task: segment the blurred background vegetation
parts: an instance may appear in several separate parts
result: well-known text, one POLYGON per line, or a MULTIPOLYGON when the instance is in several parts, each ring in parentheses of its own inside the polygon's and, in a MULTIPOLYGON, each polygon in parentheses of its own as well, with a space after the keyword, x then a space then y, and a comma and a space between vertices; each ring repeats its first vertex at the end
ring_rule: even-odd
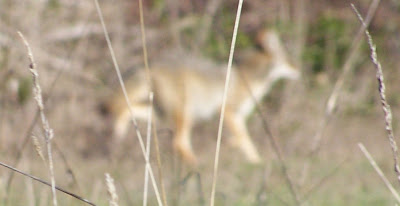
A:
MULTIPOLYGON (((235 57, 240 58, 241 51, 255 47, 254 36, 259 29, 272 26, 279 31, 293 64, 302 69, 302 80, 297 82, 280 82, 262 103, 263 113, 282 151, 296 195, 291 191, 281 167, 264 131, 260 115, 255 114, 249 121, 252 135, 264 157, 265 163, 262 167, 249 166, 242 157, 223 143, 220 176, 217 192, 217 205, 296 205, 296 198, 305 205, 395 205, 394 199, 357 147, 357 142, 362 142, 372 154, 393 184, 399 189, 393 169, 393 162, 385 132, 383 115, 378 96, 375 70, 369 58, 369 49, 364 39, 352 60, 351 71, 345 74, 343 90, 339 94, 338 106, 322 131, 322 140, 317 151, 313 155, 309 155, 322 122, 326 121, 325 111, 327 100, 343 70, 358 31, 361 26, 350 6, 353 2, 364 17, 372 1, 368 0, 347 1, 343 0, 245 0, 241 17, 235 57)), ((103 174, 108 171, 115 177, 121 205, 139 205, 142 197, 144 163, 136 138, 127 139, 125 158, 119 164, 111 166, 108 158, 110 137, 107 132, 111 123, 99 113, 98 106, 119 87, 101 26, 93 1, 45 0, 0 0, 0 161, 9 163, 44 179, 48 178, 42 162, 35 154, 29 135, 43 136, 35 118, 36 106, 32 96, 32 83, 25 49, 16 32, 21 31, 31 44, 40 75, 40 81, 46 100, 46 112, 55 134, 56 183, 104 206, 107 200, 103 174), (15 163, 19 152, 23 156, 15 163)), ((176 47, 202 55, 219 62, 227 62, 237 5, 237 1, 227 0, 149 0, 144 2, 144 17, 150 65, 164 52, 176 47)), ((195 173, 177 161, 172 151, 170 132, 159 132, 167 195, 171 205, 203 205, 209 198, 217 122, 213 120, 210 124, 195 126, 193 142, 201 163, 195 173)), ((368 28, 377 46, 378 56, 383 66, 387 89, 387 98, 393 110, 395 136, 400 126, 400 69, 400 2, 395 0, 381 1, 368 28)), ((118 61, 125 77, 129 77, 136 69, 141 69, 143 62, 138 0, 113 0, 100 3, 118 61)), ((0 199, 8 199, 8 205, 50 205, 50 189, 17 175, 7 187, 10 171, 0 167, 0 199)), ((64 205, 76 205, 76 200, 60 195, 64 205)), ((152 195, 150 205, 156 203, 152 195)))

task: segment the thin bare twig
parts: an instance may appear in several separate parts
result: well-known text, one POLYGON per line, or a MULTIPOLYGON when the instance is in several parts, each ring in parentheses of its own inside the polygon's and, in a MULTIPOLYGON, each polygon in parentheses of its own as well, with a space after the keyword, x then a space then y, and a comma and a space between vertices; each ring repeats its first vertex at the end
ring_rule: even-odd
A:
POLYGON ((280 169, 289 188, 289 190, 295 201, 297 205, 300 205, 300 199, 298 193, 292 180, 289 174, 287 165, 285 160, 284 155, 283 155, 276 137, 273 135, 266 118, 266 115, 263 114, 260 103, 257 101, 248 83, 248 81, 240 70, 236 70, 239 74, 239 76, 248 93, 249 93, 255 104, 255 108, 257 113, 258 113, 261 118, 262 126, 264 131, 267 135, 270 143, 274 152, 277 156, 280 167, 280 169))
POLYGON ((323 121, 321 121, 321 125, 314 138, 311 154, 315 154, 319 149, 321 144, 320 143, 322 139, 322 134, 328 124, 331 117, 337 106, 337 101, 339 94, 341 91, 345 80, 355 61, 361 42, 362 35, 371 21, 379 4, 380 0, 374 0, 371 4, 366 19, 366 24, 361 26, 351 46, 351 49, 347 58, 343 66, 343 70, 334 86, 334 87, 328 99, 326 106, 325 117, 323 121))
MULTIPOLYGON (((334 112, 337 107, 337 102, 339 95, 342 90, 345 80, 348 74, 353 67, 355 61, 361 44, 361 39, 363 34, 366 29, 366 26, 362 25, 358 31, 356 36, 353 41, 346 59, 343 65, 343 69, 335 84, 331 93, 330 94, 325 106, 325 112, 324 119, 320 123, 314 136, 310 152, 309 153, 309 159, 318 153, 320 149, 324 131, 332 118, 334 112)), ((369 7, 366 19, 366 24, 364 25, 369 25, 375 13, 380 2, 380 0, 374 0, 369 7)), ((304 164, 301 180, 304 184, 310 165, 310 159, 304 164)))
POLYGON ((170 35, 172 36, 172 44, 177 48, 180 50, 182 49, 181 34, 181 30, 176 28, 174 28, 170 25, 172 25, 179 21, 179 8, 180 2, 177 0, 167 0, 166 2, 169 15, 169 23, 168 21, 170 35))
MULTIPOLYGON (((390 106, 386 99, 385 90, 385 86, 383 74, 382 67, 378 59, 376 51, 376 47, 368 30, 366 28, 365 32, 371 52, 371 59, 376 69, 376 76, 378 83, 378 89, 383 110, 385 119, 385 127, 392 152, 394 163, 394 169, 397 176, 397 180, 398 180, 400 184, 400 169, 398 157, 398 148, 394 137, 392 123, 392 114, 390 106)), ((362 17, 356 8, 352 3, 351 5, 352 7, 363 26, 367 26, 362 17)))
POLYGON ((366 158, 367 158, 371 165, 375 170, 382 180, 386 186, 390 191, 398 203, 400 203, 400 196, 386 177, 385 175, 374 160, 370 153, 368 151, 362 143, 358 143, 358 145, 360 149, 363 153, 366 158))
POLYGON ((210 206, 214 206, 217 178, 219 162, 220 147, 221 143, 222 135, 222 129, 224 120, 224 116, 227 98, 227 96, 229 85, 231 74, 233 57, 235 46, 237 34, 240 18, 242 8, 243 0, 239 0, 235 23, 231 45, 229 58, 228 62, 227 71, 223 96, 223 100, 222 105, 220 116, 218 132, 215 157, 214 166, 213 176, 212 187, 210 203, 210 206))
POLYGON ((151 180, 156 196, 159 205, 161 206, 163 205, 160 196, 156 182, 154 176, 153 171, 149 162, 149 160, 146 155, 146 151, 142 136, 139 130, 137 122, 135 118, 133 108, 132 110, 132 105, 128 96, 125 86, 114 52, 106 27, 101 10, 99 5, 98 0, 94 0, 96 7, 102 26, 105 37, 112 59, 114 66, 114 68, 117 74, 120 85, 124 95, 125 100, 128 106, 131 117, 132 122, 137 135, 142 152, 142 154, 144 157, 146 164, 147 168, 148 167, 151 180))
POLYGON ((146 34, 144 21, 143 12, 143 5, 142 0, 139 0, 139 8, 140 20, 142 40, 143 54, 144 61, 146 73, 147 82, 150 89, 151 91, 151 80, 149 68, 148 61, 147 53, 146 38, 146 34))
POLYGON ((54 168, 52 154, 51 140, 53 139, 54 135, 53 131, 50 127, 48 120, 44 113, 44 107, 42 94, 40 85, 39 84, 39 75, 36 69, 36 64, 34 60, 33 54, 29 45, 29 44, 22 33, 18 32, 19 35, 23 41, 27 49, 30 62, 29 69, 32 74, 33 78, 34 90, 35 99, 39 108, 42 125, 44 131, 46 144, 47 148, 48 161, 49 173, 50 171, 51 184, 53 200, 53 206, 58 206, 57 201, 55 185, 54 168))
POLYGON ((306 191, 302 197, 303 204, 309 197, 310 197, 312 193, 316 190, 322 185, 330 179, 328 178, 330 178, 339 171, 339 170, 347 160, 349 158, 347 158, 344 160, 336 166, 327 174, 321 178, 318 182, 313 185, 307 190, 306 191))
POLYGON ((272 189, 268 188, 268 183, 267 185, 268 179, 268 173, 267 168, 264 164, 262 171, 263 169, 263 174, 260 182, 261 186, 256 194, 256 204, 254 204, 258 206, 262 206, 266 205, 270 198, 269 197, 273 196, 284 205, 288 206, 292 205, 287 201, 287 198, 283 198, 272 189))
POLYGON ((302 60, 302 56, 305 44, 308 25, 308 20, 307 18, 308 16, 306 12, 307 5, 309 5, 309 4, 308 0, 297 0, 295 4, 295 11, 294 9, 295 17, 295 25, 294 29, 295 31, 294 52, 295 65, 299 68, 301 68, 303 63, 302 60))
POLYGON ((162 199, 164 206, 168 206, 167 199, 163 177, 162 166, 160 153, 159 144, 158 134, 156 130, 156 124, 154 118, 152 123, 153 125, 153 130, 154 142, 156 153, 157 164, 158 174, 160 184, 161 192, 162 199))
POLYGON ((210 32, 210 28, 212 23, 212 21, 215 15, 217 10, 218 10, 219 6, 222 2, 221 0, 210 0, 207 5, 205 13, 203 15, 202 19, 202 23, 198 29, 197 34, 198 34, 197 41, 196 40, 197 45, 196 48, 201 48, 204 44, 210 32))
MULTIPOLYGON (((191 171, 179 182, 179 186, 180 185, 184 187, 186 186, 189 180, 193 177, 194 177, 197 185, 198 201, 199 205, 205 205, 204 195, 203 192, 203 188, 201 182, 201 177, 199 172, 191 171)), ((184 191, 184 188, 183 189, 184 191)))
MULTIPOLYGON (((26 173, 19 170, 15 168, 4 163, 0 162, 0 166, 2 166, 7 168, 13 171, 28 177, 36 181, 51 187, 52 186, 51 183, 49 183, 39 178, 26 173)), ((90 205, 95 206, 97 205, 93 203, 88 200, 77 195, 67 191, 59 187, 55 186, 55 189, 59 191, 64 193, 73 197, 90 205)))
POLYGON ((368 11, 366 19, 366 23, 362 25, 357 34, 351 46, 351 49, 345 63, 344 62, 343 71, 339 77, 330 96, 328 100, 327 105, 326 115, 329 116, 332 114, 336 107, 339 93, 343 86, 345 78, 352 67, 356 58, 355 58, 361 43, 362 34, 366 31, 367 27, 371 21, 373 17, 380 2, 380 0, 374 0, 371 4, 371 5, 368 11))

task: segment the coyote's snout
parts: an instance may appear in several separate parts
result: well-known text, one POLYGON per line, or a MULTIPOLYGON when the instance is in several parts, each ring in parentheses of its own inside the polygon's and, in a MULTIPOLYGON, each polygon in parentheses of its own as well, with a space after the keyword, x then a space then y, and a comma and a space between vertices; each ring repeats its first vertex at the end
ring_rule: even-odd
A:
MULTIPOLYGON (((154 93, 154 105, 164 119, 170 120, 175 127, 173 143, 174 149, 182 155, 183 159, 190 163, 196 163, 196 158, 191 145, 191 130, 194 123, 200 120, 208 119, 221 110, 225 79, 226 65, 217 64, 205 58, 186 54, 175 56, 171 55, 161 62, 153 65, 150 70, 151 74, 151 87, 154 93)), ((281 78, 298 79, 301 73, 289 63, 284 49, 275 31, 266 30, 259 33, 257 37, 257 42, 261 47, 261 51, 248 51, 240 57, 241 61, 236 65, 231 74, 231 79, 225 113, 226 123, 231 132, 233 145, 240 149, 249 161, 257 164, 261 159, 251 139, 246 126, 246 120, 254 108, 256 102, 268 93, 274 83, 281 78)), ((146 120, 149 107, 148 97, 149 93, 149 86, 146 80, 145 71, 140 70, 132 78, 127 81, 126 86, 129 98, 132 103, 135 118, 146 120)), ((115 120, 114 127, 114 137, 121 138, 125 136, 129 124, 130 114, 121 91, 109 103, 109 108, 115 120)))

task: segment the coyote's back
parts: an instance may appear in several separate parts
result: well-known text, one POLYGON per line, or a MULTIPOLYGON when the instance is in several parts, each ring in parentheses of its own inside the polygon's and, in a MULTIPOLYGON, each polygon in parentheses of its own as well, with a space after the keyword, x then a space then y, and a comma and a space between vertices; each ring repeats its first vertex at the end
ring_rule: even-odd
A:
MULTIPOLYGON (((149 107, 149 92, 151 87, 154 93, 154 106, 158 116, 173 123, 175 131, 173 142, 174 149, 180 153, 187 162, 195 164, 196 160, 191 143, 191 130, 194 123, 211 118, 215 114, 220 111, 225 82, 226 65, 216 63, 205 58, 188 54, 169 54, 164 60, 154 64, 150 69, 151 79, 149 86, 144 69, 139 71, 127 81, 126 86, 129 98, 131 102, 135 118, 146 120, 149 107)), ((227 125, 233 137, 231 142, 242 151, 250 162, 257 163, 261 160, 247 130, 246 120, 254 108, 255 102, 267 94, 276 81, 283 78, 296 79, 300 76, 300 72, 289 63, 284 49, 276 32, 264 30, 257 37, 257 42, 261 47, 260 51, 253 50, 245 52, 241 57, 241 61, 236 65, 231 74, 231 79, 225 115, 227 125)), ((121 91, 112 98, 108 105, 111 113, 114 118, 114 135, 118 140, 125 136, 129 123, 130 113, 121 91)))

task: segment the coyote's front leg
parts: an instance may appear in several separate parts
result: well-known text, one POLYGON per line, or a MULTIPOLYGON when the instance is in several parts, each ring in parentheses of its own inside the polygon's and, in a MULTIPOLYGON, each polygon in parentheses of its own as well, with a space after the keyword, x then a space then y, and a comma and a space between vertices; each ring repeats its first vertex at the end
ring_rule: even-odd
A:
POLYGON ((258 153, 256 148, 253 143, 249 135, 246 125, 246 118, 239 114, 236 114, 231 111, 227 110, 225 118, 226 116, 227 125, 233 135, 233 140, 232 138, 231 142, 234 147, 238 147, 245 155, 249 162, 256 164, 260 163, 261 159, 258 153))

